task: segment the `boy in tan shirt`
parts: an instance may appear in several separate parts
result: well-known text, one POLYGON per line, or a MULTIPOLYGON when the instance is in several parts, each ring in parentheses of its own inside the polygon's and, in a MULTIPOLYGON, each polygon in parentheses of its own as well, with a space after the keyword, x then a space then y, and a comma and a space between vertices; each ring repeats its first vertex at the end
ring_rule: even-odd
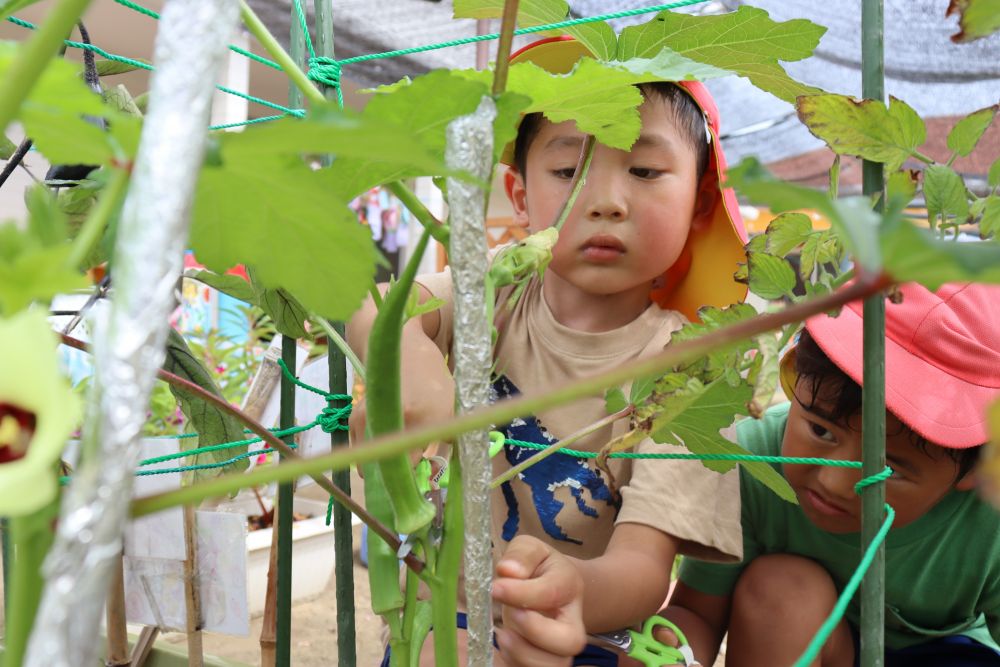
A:
MULTIPOLYGON (((732 190, 719 189, 725 162, 718 140, 719 114, 705 87, 697 82, 640 84, 642 133, 630 152, 597 145, 586 182, 564 226, 543 279, 532 278, 514 308, 498 323, 493 390, 497 400, 601 372, 662 351, 676 331, 704 305, 724 306, 743 299, 746 289, 732 280, 737 263, 744 260, 745 233, 732 190)), ((612 459, 612 472, 622 496, 619 506, 606 478, 590 461, 556 453, 500 486, 493 496, 494 556, 499 568, 494 597, 504 606, 503 623, 515 632, 497 631, 501 657, 517 664, 564 651, 565 633, 547 634, 548 622, 564 615, 563 601, 533 599, 533 582, 566 574, 546 568, 544 544, 572 557, 586 584, 583 617, 587 632, 611 631, 642 620, 656 612, 667 594, 671 564, 677 552, 728 562, 742 556, 737 475, 719 475, 695 461, 645 462, 612 459)), ((534 232, 550 227, 566 199, 585 137, 571 121, 555 124, 535 113, 522 120, 515 146, 505 153, 505 188, 513 206, 515 222, 534 232)), ((422 298, 439 297, 445 306, 405 325, 403 345, 403 391, 407 425, 446 419, 453 412, 453 383, 444 360, 452 343, 453 310, 450 272, 418 277, 422 298)), ((509 442, 493 462, 497 476, 536 452, 509 441, 551 444, 607 416, 602 396, 595 396, 497 426, 509 442)), ((511 63, 531 61, 555 73, 567 73, 588 50, 567 37, 538 41, 512 56, 511 63)), ((629 426, 625 418, 577 441, 573 448, 595 452, 629 426)), ((369 302, 348 326, 349 343, 362 351, 376 310, 369 302)), ((615 655, 596 646, 586 648, 574 665, 616 665, 615 655)), ((363 413, 352 415, 352 433, 363 433, 363 413)), ((670 447, 645 441, 639 451, 669 451, 670 447)), ((569 641, 583 643, 583 627, 569 641)))

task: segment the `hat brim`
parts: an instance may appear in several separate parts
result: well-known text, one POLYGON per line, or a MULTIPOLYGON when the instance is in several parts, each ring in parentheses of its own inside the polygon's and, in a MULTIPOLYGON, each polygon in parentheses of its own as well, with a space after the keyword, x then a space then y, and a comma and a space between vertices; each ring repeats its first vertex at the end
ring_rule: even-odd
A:
MULTIPOLYGON (((885 343, 886 407, 907 426, 931 443, 948 448, 962 449, 981 445, 988 440, 987 406, 998 397, 997 389, 973 385, 915 357, 911 352, 887 337, 885 343)), ((854 381, 863 386, 863 327, 862 304, 856 302, 844 307, 837 318, 822 314, 807 321, 806 326, 810 334, 824 353, 854 381)))
MULTIPOLYGON (((747 236, 733 188, 721 188, 709 223, 704 229, 691 233, 684 251, 685 261, 677 263, 682 270, 667 271, 665 286, 653 291, 651 299, 663 308, 678 311, 693 321, 699 321, 698 310, 706 306, 722 307, 741 302, 746 298, 748 287, 733 278, 739 263, 747 261, 745 249, 747 236)), ((531 62, 555 74, 567 74, 581 58, 594 56, 585 46, 570 36, 558 36, 534 42, 511 55, 510 63, 531 62)), ((708 169, 722 184, 727 166, 719 137, 718 113, 707 89, 700 82, 678 81, 678 86, 685 90, 705 114, 711 138, 708 169)), ((505 147, 500 161, 509 166, 514 164, 513 141, 505 147)), ((661 80, 651 75, 650 81, 661 80)))

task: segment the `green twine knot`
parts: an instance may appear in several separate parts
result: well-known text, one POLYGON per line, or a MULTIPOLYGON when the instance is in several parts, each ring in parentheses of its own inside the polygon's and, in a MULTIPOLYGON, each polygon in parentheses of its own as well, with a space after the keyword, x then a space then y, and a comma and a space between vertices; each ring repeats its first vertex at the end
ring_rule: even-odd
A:
POLYGON ((863 489, 867 487, 884 481, 890 478, 894 474, 892 468, 888 466, 881 472, 860 480, 855 486, 855 492, 860 495, 863 489))
MULTIPOLYGON (((352 407, 350 403, 342 407, 338 408, 329 405, 325 407, 317 418, 317 421, 324 432, 329 433, 336 431, 347 431, 349 427, 346 422, 351 413, 352 407)), ((331 395, 330 400, 344 400, 344 395, 331 395)), ((346 400, 351 400, 348 396, 346 400)))
POLYGON ((341 63, 334 59, 326 57, 316 56, 308 58, 308 70, 307 74, 309 79, 337 89, 340 89, 341 73, 341 63))

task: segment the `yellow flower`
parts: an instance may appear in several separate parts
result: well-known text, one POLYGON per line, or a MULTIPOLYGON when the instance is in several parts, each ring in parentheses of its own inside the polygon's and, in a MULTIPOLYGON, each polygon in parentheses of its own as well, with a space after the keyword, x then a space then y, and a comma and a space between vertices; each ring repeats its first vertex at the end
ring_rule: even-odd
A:
POLYGON ((82 412, 80 400, 72 391, 59 371, 57 357, 57 341, 42 312, 25 311, 9 319, 0 319, 0 516, 15 516, 33 513, 53 500, 57 491, 57 475, 55 467, 68 437, 77 425, 82 412))

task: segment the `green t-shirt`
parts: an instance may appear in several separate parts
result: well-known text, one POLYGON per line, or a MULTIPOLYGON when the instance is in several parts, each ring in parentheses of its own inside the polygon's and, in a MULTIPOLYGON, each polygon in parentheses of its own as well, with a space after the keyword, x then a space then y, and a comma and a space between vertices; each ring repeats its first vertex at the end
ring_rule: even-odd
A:
MULTIPOLYGON (((904 527, 890 530, 886 543, 886 647, 897 649, 949 635, 965 635, 997 650, 1000 637, 1000 515, 971 492, 951 492, 921 518, 904 527)), ((744 561, 732 566, 685 559, 679 577, 689 586, 708 595, 729 596, 743 568, 757 555, 780 553, 800 555, 816 561, 830 573, 838 590, 842 590, 861 561, 860 534, 832 534, 816 528, 797 505, 784 501, 752 477, 741 472, 742 517, 744 537, 744 561)), ((788 403, 771 408, 761 420, 744 420, 737 429, 739 442, 755 454, 779 456, 789 409, 788 403)), ((856 628, 860 621, 859 595, 854 595, 845 617, 856 628)), ((771 464, 780 472, 780 464, 771 464)))

